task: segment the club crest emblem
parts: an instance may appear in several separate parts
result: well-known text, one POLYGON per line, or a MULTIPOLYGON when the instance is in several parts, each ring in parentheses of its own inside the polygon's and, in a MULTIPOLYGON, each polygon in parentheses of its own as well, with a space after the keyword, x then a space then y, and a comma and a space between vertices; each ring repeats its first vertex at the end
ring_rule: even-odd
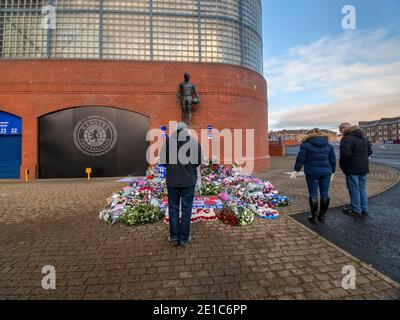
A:
POLYGON ((108 153, 115 146, 117 139, 117 130, 112 122, 100 116, 91 116, 81 120, 75 125, 73 137, 76 147, 83 153, 90 156, 100 156, 108 153))

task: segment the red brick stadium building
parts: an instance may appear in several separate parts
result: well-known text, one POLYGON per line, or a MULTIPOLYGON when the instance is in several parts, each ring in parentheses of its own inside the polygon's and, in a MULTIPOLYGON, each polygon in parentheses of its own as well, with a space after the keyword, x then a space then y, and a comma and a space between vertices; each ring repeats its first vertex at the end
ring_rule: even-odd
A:
POLYGON ((261 5, 259 0, 235 0, 222 2, 193 0, 183 2, 176 8, 157 0, 113 2, 113 8, 110 1, 88 1, 83 5, 77 1, 49 1, 32 1, 30 6, 0 6, 0 131, 0 148, 0 178, 23 178, 28 169, 30 179, 83 177, 86 166, 94 168, 94 176, 118 176, 128 174, 142 174, 145 169, 146 134, 149 128, 159 128, 181 118, 181 110, 176 98, 176 92, 185 72, 190 73, 202 99, 200 105, 195 107, 193 124, 196 129, 205 128, 210 125, 217 129, 255 129, 255 159, 255 171, 265 171, 269 166, 267 116, 267 85, 262 73, 261 5), (42 6, 54 7, 57 14, 55 29, 41 29, 39 25, 43 21, 42 6), (30 20, 40 37, 24 32, 29 26, 23 19, 22 11, 29 12, 30 20), (90 151, 87 146, 74 143, 79 134, 92 143, 90 151), (107 147, 95 145, 101 138, 108 143, 107 147), (82 27, 93 19, 99 23, 82 27), (95 134, 98 139, 88 136, 88 132, 95 134), (73 34, 69 39, 65 34, 73 34), (83 35, 77 32, 80 27, 83 35))

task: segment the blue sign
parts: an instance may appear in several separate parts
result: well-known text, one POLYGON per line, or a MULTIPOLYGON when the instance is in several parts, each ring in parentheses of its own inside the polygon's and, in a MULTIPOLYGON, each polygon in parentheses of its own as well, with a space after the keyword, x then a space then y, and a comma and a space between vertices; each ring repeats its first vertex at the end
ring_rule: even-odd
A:
POLYGON ((22 133, 22 122, 21 118, 18 117, 8 113, 2 112, 0 110, 0 135, 21 135, 22 133))
POLYGON ((165 165, 160 165, 159 163, 158 168, 159 178, 164 179, 166 178, 166 174, 167 170, 165 165))
POLYGON ((163 134, 163 138, 165 141, 168 137, 167 130, 167 126, 161 126, 161 129, 163 134))
POLYGON ((208 139, 211 140, 213 139, 213 131, 212 133, 213 129, 213 127, 214 126, 210 125, 208 127, 208 139))

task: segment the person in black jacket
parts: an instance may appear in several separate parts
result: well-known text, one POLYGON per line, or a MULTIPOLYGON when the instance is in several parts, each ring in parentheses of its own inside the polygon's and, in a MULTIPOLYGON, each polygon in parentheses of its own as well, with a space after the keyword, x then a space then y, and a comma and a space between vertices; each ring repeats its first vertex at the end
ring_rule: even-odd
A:
POLYGON ((297 177, 303 166, 305 172, 307 184, 309 192, 309 202, 311 211, 310 222, 315 223, 318 213, 318 220, 323 222, 330 203, 329 188, 334 175, 336 171, 336 157, 333 147, 328 140, 328 136, 323 133, 317 128, 307 132, 301 141, 302 141, 296 161, 295 167, 291 177, 292 179, 297 177), (318 190, 319 188, 321 200, 319 214, 318 211, 318 190))
POLYGON ((197 168, 201 165, 202 159, 202 154, 201 147, 197 140, 190 136, 185 124, 182 122, 177 124, 177 130, 168 138, 163 147, 161 153, 160 163, 166 165, 166 180, 168 192, 168 203, 170 231, 169 242, 174 247, 180 245, 186 247, 191 240, 190 231, 190 226, 195 190, 198 174, 197 168), (180 208, 182 213, 181 219, 179 219, 180 208))
POLYGON ((368 214, 368 195, 366 189, 367 176, 369 172, 369 159, 372 153, 371 143, 364 136, 360 128, 356 126, 352 126, 348 123, 344 123, 339 126, 339 130, 343 135, 340 146, 340 167, 346 176, 346 183, 350 198, 350 206, 343 208, 344 213, 360 216, 368 214))

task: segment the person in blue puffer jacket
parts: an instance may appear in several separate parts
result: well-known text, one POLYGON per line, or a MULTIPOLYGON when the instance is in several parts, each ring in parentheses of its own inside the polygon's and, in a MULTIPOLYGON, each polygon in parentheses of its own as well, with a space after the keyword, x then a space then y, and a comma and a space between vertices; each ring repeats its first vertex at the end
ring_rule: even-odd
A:
POLYGON ((326 213, 329 207, 330 201, 329 190, 330 184, 336 171, 336 158, 333 146, 329 143, 328 136, 316 128, 306 132, 305 136, 301 139, 301 144, 294 169, 291 178, 296 178, 298 174, 304 166, 304 170, 306 177, 307 184, 309 192, 309 202, 311 211, 310 222, 315 223, 318 215, 318 220, 322 222, 325 220, 326 213), (321 199, 319 211, 318 210, 318 188, 319 190, 321 199))

